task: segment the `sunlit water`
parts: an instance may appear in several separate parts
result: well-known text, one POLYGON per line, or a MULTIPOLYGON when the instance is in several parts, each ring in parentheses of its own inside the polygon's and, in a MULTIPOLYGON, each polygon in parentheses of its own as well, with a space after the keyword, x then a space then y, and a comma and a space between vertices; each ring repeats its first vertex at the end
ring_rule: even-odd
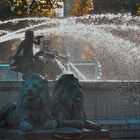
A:
MULTIPOLYGON (((120 14, 116 15, 109 14, 105 15, 87 16, 76 18, 59 19, 37 18, 33 18, 19 19, 3 22, 0 23, 2 25, 1 28, 5 35, 0 36, 0 43, 14 39, 19 38, 23 38, 25 30, 29 29, 33 29, 36 35, 44 34, 46 37, 55 35, 61 37, 63 41, 63 45, 68 51, 67 53, 72 57, 72 61, 77 57, 71 55, 77 55, 72 52, 79 53, 83 53, 83 46, 89 46, 93 49, 93 53, 95 57, 95 60, 99 62, 101 66, 101 75, 102 73, 101 80, 140 80, 140 75, 139 73, 140 69, 140 17, 132 17, 129 15, 122 15, 120 14), (23 23, 21 22, 25 21, 29 24, 24 28, 19 28, 13 32, 11 28, 4 28, 4 25, 11 23, 16 26, 19 22, 23 23)), ((70 72, 70 66, 69 69, 70 72)))
POLYGON ((71 73, 72 73, 80 79, 86 81, 84 80, 88 80, 87 79, 84 74, 85 73, 79 72, 81 71, 77 69, 76 66, 72 65, 74 64, 70 62, 67 63, 68 71, 66 72, 71 73))

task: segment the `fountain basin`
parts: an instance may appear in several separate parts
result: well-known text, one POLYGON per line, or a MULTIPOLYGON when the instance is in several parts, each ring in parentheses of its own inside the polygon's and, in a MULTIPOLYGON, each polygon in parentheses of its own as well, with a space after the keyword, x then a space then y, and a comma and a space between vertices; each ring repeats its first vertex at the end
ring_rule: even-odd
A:
MULTIPOLYGON (((85 95, 85 111, 87 115, 87 118, 102 125, 102 128, 110 131, 111 139, 115 138, 120 139, 118 138, 127 139, 127 138, 131 139, 135 138, 140 139, 140 87, 140 81, 88 81, 86 82, 81 82, 80 84, 82 85, 82 89, 85 95)), ((22 81, 1 81, 0 84, 0 107, 8 103, 11 103, 17 100, 18 96, 18 95, 22 81)), ((55 81, 49 81, 49 88, 50 92, 52 91, 54 84, 55 81)))
MULTIPOLYGON (((81 82, 83 93, 84 91, 85 97, 85 109, 87 116, 87 118, 92 119, 124 119, 135 118, 140 119, 140 81, 88 81, 86 82, 81 82)), ((18 95, 22 81, 0 81, 0 107, 8 103, 11 103, 16 101, 18 97, 18 95)), ((52 91, 55 81, 49 81, 49 88, 50 92, 52 91)))

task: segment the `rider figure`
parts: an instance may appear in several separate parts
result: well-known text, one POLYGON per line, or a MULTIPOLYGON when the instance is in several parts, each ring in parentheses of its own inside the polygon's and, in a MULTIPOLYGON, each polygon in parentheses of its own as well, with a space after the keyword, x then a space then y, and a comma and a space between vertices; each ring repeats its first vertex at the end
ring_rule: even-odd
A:
POLYGON ((21 52, 22 52, 22 56, 26 57, 33 58, 33 44, 39 45, 40 43, 40 38, 43 36, 36 36, 38 37, 34 38, 34 32, 30 30, 27 30, 25 34, 25 38, 21 43, 17 51, 15 56, 21 56, 21 52))
POLYGON ((34 60, 33 49, 33 44, 39 45, 40 43, 40 39, 44 36, 38 36, 34 38, 34 32, 30 30, 27 30, 25 33, 25 38, 21 43, 14 57, 15 61, 11 66, 16 66, 15 70, 19 72, 25 73, 25 69, 26 71, 26 72, 30 74, 31 72, 32 74, 32 66, 34 61, 32 60, 34 60))

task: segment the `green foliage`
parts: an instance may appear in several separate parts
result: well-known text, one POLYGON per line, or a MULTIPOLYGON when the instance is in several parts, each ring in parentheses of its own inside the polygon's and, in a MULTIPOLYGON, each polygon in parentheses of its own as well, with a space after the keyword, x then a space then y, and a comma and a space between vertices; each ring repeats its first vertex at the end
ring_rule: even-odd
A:
POLYGON ((71 10, 71 15, 76 16, 81 16, 86 14, 90 14, 91 13, 93 9, 92 8, 93 2, 90 0, 73 0, 73 6, 71 10))
POLYGON ((18 16, 30 15, 31 16, 46 16, 53 17, 57 16, 57 13, 55 11, 56 8, 62 8, 61 4, 60 6, 58 2, 60 2, 60 0, 29 0, 31 1, 27 0, 15 0, 15 2, 12 6, 12 11, 18 16))
POLYGON ((58 16, 58 15, 55 10, 57 8, 62 8, 62 7, 59 3, 59 2, 63 2, 65 0, 0 0, 0 19, 5 19, 15 17, 19 17, 36 16, 43 16, 54 17, 58 16))

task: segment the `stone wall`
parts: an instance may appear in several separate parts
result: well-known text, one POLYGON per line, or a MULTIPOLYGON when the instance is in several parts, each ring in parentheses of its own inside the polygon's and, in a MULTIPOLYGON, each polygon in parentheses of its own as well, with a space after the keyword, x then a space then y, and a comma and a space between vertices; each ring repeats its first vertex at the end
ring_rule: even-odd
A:
POLYGON ((89 82, 82 83, 83 89, 85 93, 85 105, 87 116, 88 118, 95 119, 121 119, 136 118, 140 118, 140 82, 126 82, 120 81, 122 82, 117 81, 111 82, 104 81, 104 82, 89 82))
MULTIPOLYGON (((130 82, 126 81, 104 81, 100 82, 81 82, 83 93, 84 91, 85 97, 85 109, 88 120, 89 119, 93 120, 98 123, 102 125, 103 128, 108 130, 110 131, 111 139, 118 140, 125 140, 129 139, 138 140, 140 139, 140 81, 134 81, 130 82)), ((20 88, 21 82, 10 82, 1 81, 0 84, 0 107, 8 103, 11 103, 17 100, 20 88)), ((50 94, 53 88, 54 82, 49 82, 49 86, 50 94)))
MULTIPOLYGON (((108 81, 104 81, 102 82, 81 82, 83 93, 84 91, 85 97, 85 108, 87 116, 87 118, 92 119, 121 119, 140 118, 140 82, 115 81, 113 82, 108 81)), ((0 108, 4 105, 9 102, 13 102, 17 100, 19 91, 20 89, 21 82, 13 81, 15 82, 9 81, 10 82, 1 81, 0 84, 0 108)), ((49 82, 50 93, 51 92, 54 84, 54 82, 49 82)))
POLYGON ((0 81, 0 108, 8 103, 11 103, 16 101, 18 97, 20 88, 21 82, 15 81, 14 82, 10 81, 8 82, 4 81, 0 81))

